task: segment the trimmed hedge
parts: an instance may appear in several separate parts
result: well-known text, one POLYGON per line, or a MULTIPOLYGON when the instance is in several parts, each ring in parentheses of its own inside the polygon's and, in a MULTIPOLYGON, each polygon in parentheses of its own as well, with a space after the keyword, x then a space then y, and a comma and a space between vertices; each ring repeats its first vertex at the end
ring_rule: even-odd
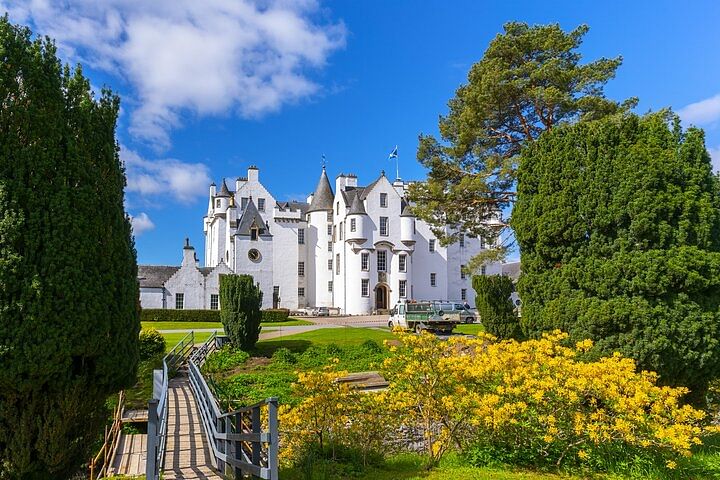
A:
POLYGON ((191 310, 169 309, 141 309, 141 321, 146 322, 220 322, 220 310, 191 310))
MULTIPOLYGON (((187 310, 165 309, 141 309, 141 321, 144 322, 211 322, 220 322, 220 310, 187 310)), ((288 321, 290 309, 269 309, 261 311, 261 322, 270 323, 274 323, 288 321)))
POLYGON ((278 309, 267 309, 261 311, 261 321, 267 323, 274 323, 288 321, 290 310, 283 308, 278 309))

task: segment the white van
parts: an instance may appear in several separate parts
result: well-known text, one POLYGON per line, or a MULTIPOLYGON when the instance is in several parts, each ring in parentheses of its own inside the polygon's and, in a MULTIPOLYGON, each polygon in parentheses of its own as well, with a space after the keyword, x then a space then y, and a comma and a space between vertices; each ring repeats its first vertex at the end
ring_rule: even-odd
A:
POLYGON ((387 325, 390 328, 398 327, 411 330, 419 333, 423 330, 435 331, 446 334, 450 334, 457 324, 461 323, 461 315, 454 310, 454 304, 450 302, 433 302, 427 301, 415 302, 399 301, 390 313, 391 315, 387 325))

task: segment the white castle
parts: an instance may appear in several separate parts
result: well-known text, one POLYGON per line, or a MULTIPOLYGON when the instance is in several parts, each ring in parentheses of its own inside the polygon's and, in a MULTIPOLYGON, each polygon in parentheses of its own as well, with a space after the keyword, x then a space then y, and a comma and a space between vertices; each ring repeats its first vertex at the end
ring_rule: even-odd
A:
MULTIPOLYGON (((210 185, 208 211, 203 223, 205 238, 205 267, 206 271, 226 270, 252 275, 263 291, 263 308, 287 308, 294 310, 310 307, 331 307, 344 314, 366 314, 390 308, 399 300, 408 299, 447 300, 475 302, 470 275, 465 273, 464 267, 472 257, 487 247, 481 238, 464 236, 459 241, 446 247, 440 245, 427 224, 412 215, 406 197, 408 183, 401 180, 389 181, 383 172, 376 180, 364 187, 358 186, 356 175, 343 173, 336 177, 334 193, 324 167, 314 192, 305 202, 277 201, 260 181, 258 167, 250 166, 246 177, 237 178, 232 192, 224 180, 218 192, 215 184, 210 185)), ((486 266, 487 274, 501 273, 500 263, 486 266)), ((213 293, 207 293, 205 303, 209 303, 213 293)))

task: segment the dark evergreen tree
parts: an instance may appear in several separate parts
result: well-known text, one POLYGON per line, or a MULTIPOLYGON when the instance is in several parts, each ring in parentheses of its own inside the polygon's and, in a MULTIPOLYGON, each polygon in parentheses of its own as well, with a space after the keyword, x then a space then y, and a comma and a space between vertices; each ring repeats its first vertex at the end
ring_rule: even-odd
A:
POLYGON ((237 347, 246 351, 252 349, 258 340, 261 328, 260 324, 261 318, 262 293, 259 287, 255 284, 252 275, 221 275, 219 292, 220 306, 220 317, 230 341, 237 347))
POLYGON ((513 291, 513 282, 509 277, 498 275, 478 275, 473 277, 472 282, 476 295, 475 301, 479 318, 486 332, 500 339, 520 339, 522 335, 520 324, 510 297, 513 291))
POLYGON ((67 478, 89 458, 91 445, 98 437, 108 413, 104 403, 109 395, 134 383, 138 358, 139 313, 136 258, 129 222, 123 210, 124 177, 114 133, 120 100, 107 90, 96 100, 79 67, 74 72, 59 63, 54 45, 47 39, 32 40, 30 30, 10 24, 5 16, 0 23, 0 260, 0 478, 47 479, 67 478))
POLYGON ((572 340, 593 339, 597 356, 618 351, 637 360, 640 368, 657 371, 665 384, 688 386, 694 402, 702 401, 709 380, 720 373, 720 218, 718 179, 713 174, 702 131, 694 128, 683 132, 677 117, 666 111, 641 117, 634 115, 615 115, 599 121, 560 127, 541 136, 539 140, 524 150, 518 174, 518 197, 511 222, 521 249, 522 275, 517 286, 523 302, 522 324, 530 335, 557 328, 569 332, 572 340))

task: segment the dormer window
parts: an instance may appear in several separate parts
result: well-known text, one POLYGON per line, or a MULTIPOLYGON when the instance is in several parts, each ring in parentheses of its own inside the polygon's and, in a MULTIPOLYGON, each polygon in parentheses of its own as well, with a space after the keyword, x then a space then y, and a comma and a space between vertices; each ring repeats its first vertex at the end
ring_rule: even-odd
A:
POLYGON ((253 225, 250 230, 250 236, 251 240, 257 240, 259 235, 259 229, 257 226, 253 225))

